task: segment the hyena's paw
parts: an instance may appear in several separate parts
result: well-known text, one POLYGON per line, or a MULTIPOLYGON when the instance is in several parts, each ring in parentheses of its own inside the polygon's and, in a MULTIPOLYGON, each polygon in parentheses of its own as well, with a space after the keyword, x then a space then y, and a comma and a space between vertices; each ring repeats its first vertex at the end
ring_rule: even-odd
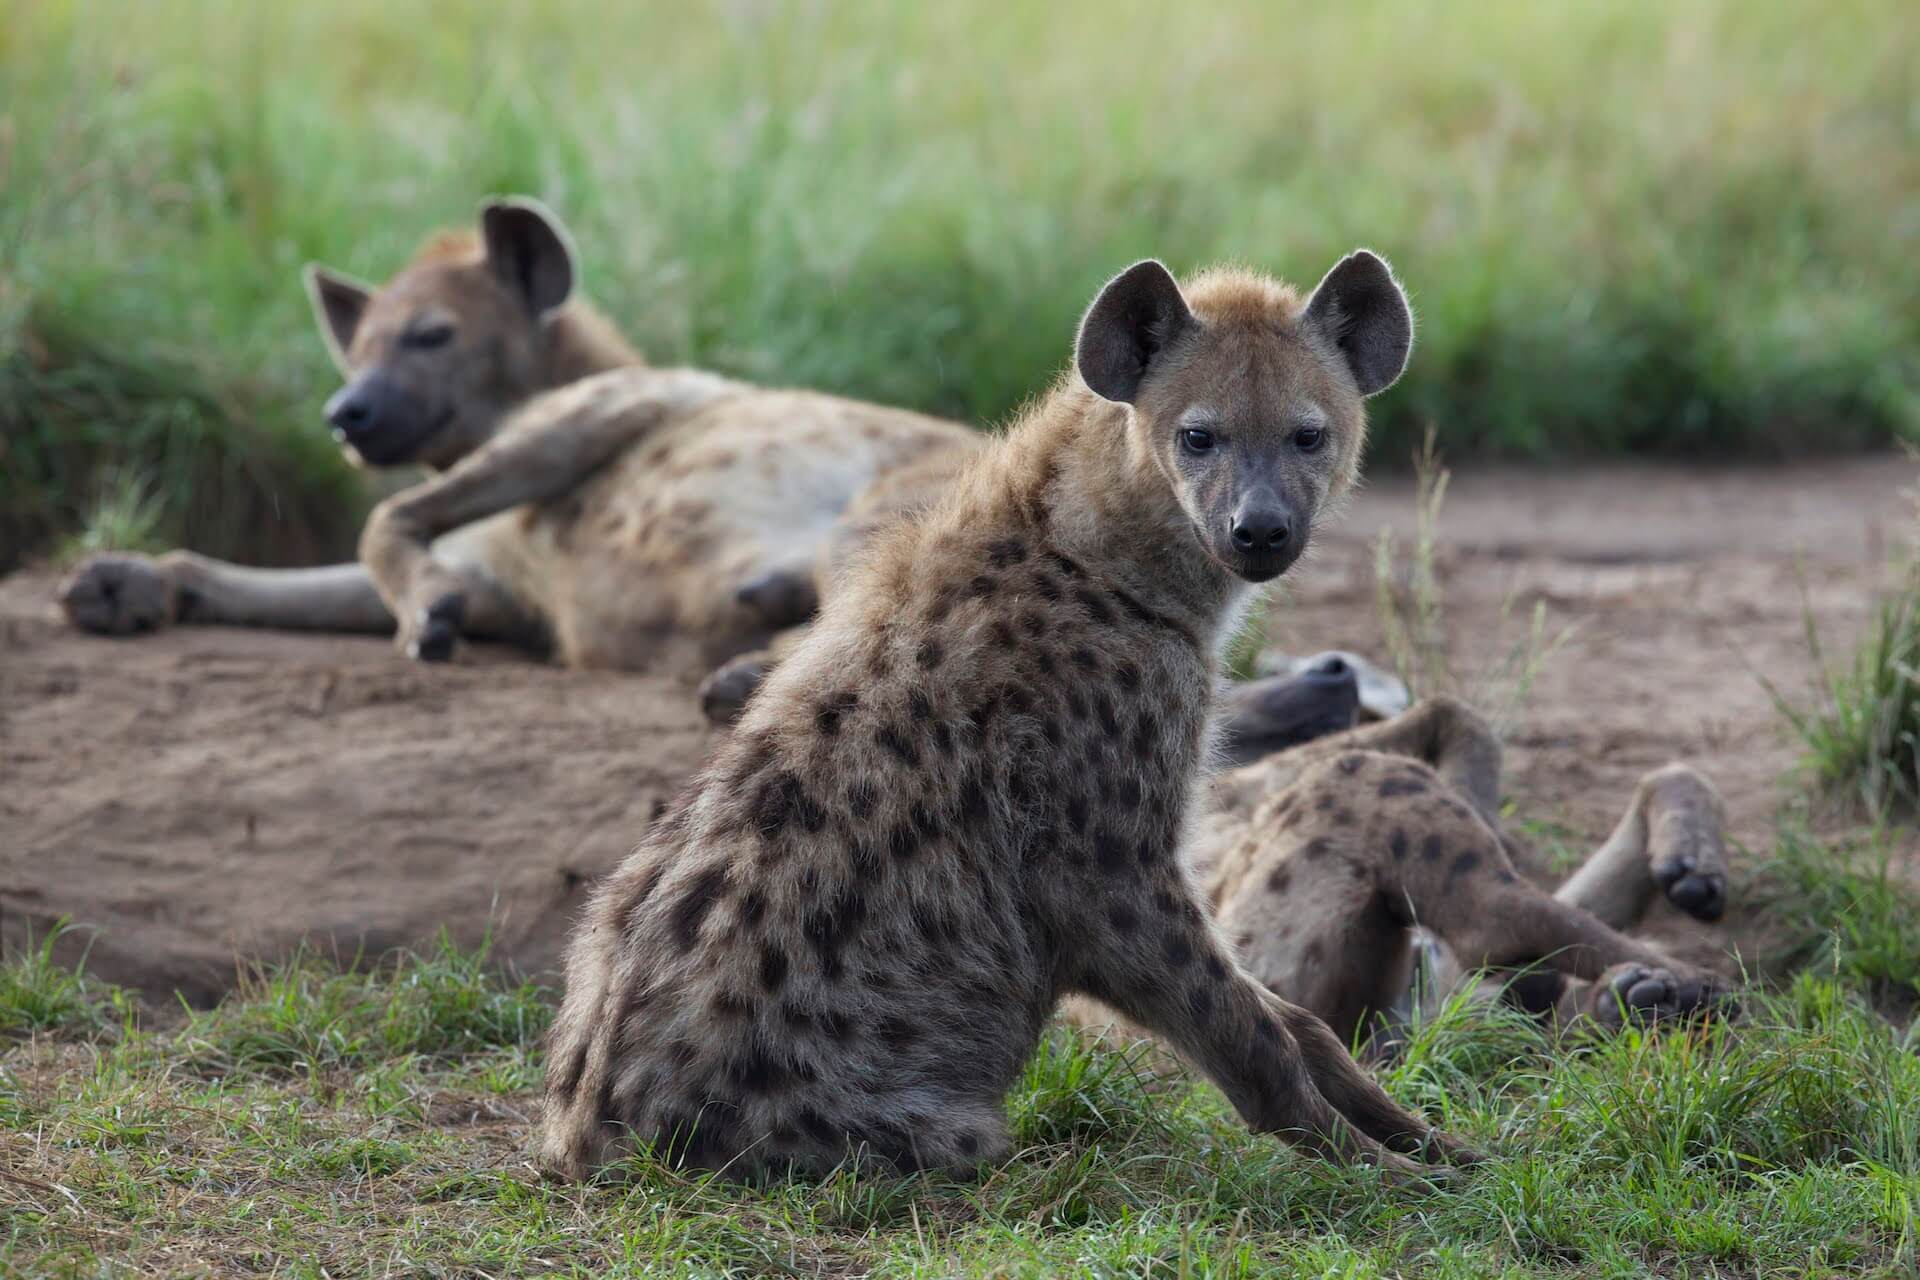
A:
POLYGON ((1612 1031, 1627 1025, 1643 1025, 1706 1018, 1731 1019, 1737 1012, 1737 1004, 1714 977, 1706 974, 1626 962, 1608 969, 1588 990, 1582 1012, 1603 1030, 1612 1031))
POLYGON ((698 692, 701 707, 708 720, 716 726, 730 725, 740 716, 748 700, 763 681, 773 665, 773 657, 766 651, 757 651, 738 656, 721 665, 701 682, 698 692))
POLYGON ((1727 904, 1727 865, 1722 804, 1711 783, 1693 769, 1674 764, 1648 776, 1644 783, 1647 807, 1649 873, 1675 907, 1701 920, 1719 920, 1727 904))
POLYGON ((466 616, 466 598, 455 590, 437 596, 427 605, 416 612, 410 624, 402 627, 397 640, 409 658, 426 662, 448 662, 455 656, 466 616))
POLYGON ((176 620, 179 588, 160 563, 146 556, 127 554, 102 554, 89 557, 68 574, 58 588, 57 599, 70 622, 79 629, 102 634, 122 635, 153 631, 176 620))

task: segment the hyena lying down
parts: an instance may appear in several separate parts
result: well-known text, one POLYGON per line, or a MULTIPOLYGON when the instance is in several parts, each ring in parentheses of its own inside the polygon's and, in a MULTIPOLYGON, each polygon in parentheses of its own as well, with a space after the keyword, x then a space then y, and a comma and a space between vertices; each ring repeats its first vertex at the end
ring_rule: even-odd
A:
MULTIPOLYGON (((1281 997, 1313 1010, 1350 1044, 1357 1033, 1392 1033, 1418 1006, 1442 1000, 1477 970, 1516 971, 1475 987, 1478 997, 1504 999, 1561 1027, 1614 1027, 1622 1021, 1727 1011, 1721 978, 1631 935, 1661 898, 1688 917, 1714 921, 1726 907, 1723 805, 1711 784, 1692 768, 1672 764, 1643 777, 1614 833, 1556 892, 1547 893, 1521 872, 1540 865, 1531 848, 1499 820, 1500 747, 1489 726, 1467 706, 1446 697, 1421 703, 1392 720, 1352 729, 1357 701, 1352 670, 1336 659, 1317 670, 1241 691, 1241 722, 1296 745, 1224 775, 1215 783, 1214 805, 1187 851, 1188 868, 1245 970, 1281 997)), ((1088 1026, 1112 1019, 1095 1006, 1076 1002, 1070 1016, 1088 1026)))
POLYGON ((1397 379, 1411 343, 1411 315, 1384 262, 1359 252, 1333 269, 1310 298, 1247 272, 1211 272, 1183 291, 1158 263, 1142 263, 1110 282, 1083 319, 1072 376, 970 462, 946 499, 886 533, 824 600, 820 618, 748 703, 738 728, 678 806, 597 889, 569 949, 565 999, 551 1035, 541 1159, 559 1174, 580 1175, 642 1143, 670 1159, 742 1173, 828 1169, 850 1156, 898 1167, 971 1168, 1010 1152, 1002 1098, 1063 995, 1094 995, 1173 1044, 1212 1077, 1249 1123, 1320 1153, 1417 1171, 1409 1155, 1465 1160, 1472 1154, 1385 1095, 1320 1018, 1278 997, 1237 965, 1180 864, 1224 644, 1251 592, 1289 568, 1358 467, 1365 397, 1397 379))
POLYGON ((305 276, 322 335, 347 382, 327 404, 327 418, 351 460, 378 468, 416 464, 439 474, 381 504, 364 531, 359 564, 281 571, 245 568, 178 551, 156 558, 99 555, 81 564, 60 589, 67 616, 86 630, 126 634, 184 621, 343 631, 393 631, 414 658, 445 659, 463 634, 550 648, 568 665, 653 671, 696 679, 811 615, 822 575, 875 524, 938 493, 978 438, 959 424, 806 391, 765 390, 694 370, 650 368, 576 292, 575 260, 564 228, 534 201, 492 200, 481 208, 478 234, 440 234, 400 273, 377 291, 315 266, 305 276))

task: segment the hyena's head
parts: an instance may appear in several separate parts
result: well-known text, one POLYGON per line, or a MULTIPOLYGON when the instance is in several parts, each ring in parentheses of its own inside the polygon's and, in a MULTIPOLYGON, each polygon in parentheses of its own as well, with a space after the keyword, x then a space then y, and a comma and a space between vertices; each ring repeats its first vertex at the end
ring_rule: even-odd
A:
POLYGON ((1384 259, 1360 249, 1336 264, 1306 301, 1288 286, 1251 272, 1223 269, 1199 275, 1184 291, 1160 262, 1142 261, 1114 278, 1097 297, 1082 322, 1076 353, 1077 372, 1096 395, 1129 405, 1134 443, 1159 464, 1205 553, 1217 564, 1248 582, 1265 582, 1285 572, 1303 552, 1316 518, 1349 487, 1357 473, 1365 430, 1364 399, 1392 385, 1406 365, 1413 333, 1410 306, 1384 259))
POLYGON ((574 292, 575 268, 569 237, 556 218, 536 201, 516 198, 490 200, 480 209, 478 238, 464 233, 439 235, 400 273, 377 290, 313 263, 304 270, 305 281, 321 334, 346 383, 328 401, 324 412, 336 438, 352 459, 377 467, 414 463, 447 467, 486 441, 507 411, 554 381, 547 330, 574 292))

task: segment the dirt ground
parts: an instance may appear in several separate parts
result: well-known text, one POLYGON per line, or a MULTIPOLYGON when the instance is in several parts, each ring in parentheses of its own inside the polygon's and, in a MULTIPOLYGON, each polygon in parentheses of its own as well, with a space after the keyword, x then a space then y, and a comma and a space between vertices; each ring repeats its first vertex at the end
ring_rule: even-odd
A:
MULTIPOLYGON (((442 926, 469 946, 491 928, 501 957, 533 973, 551 966, 585 885, 624 854, 712 742, 687 689, 649 679, 556 670, 484 650, 449 668, 409 665, 385 641, 188 627, 129 641, 71 633, 50 606, 54 575, 40 570, 0 580, 0 939, 13 946, 65 916, 86 927, 66 940, 101 978, 206 1003, 231 985, 243 958, 282 956, 303 943, 346 957, 421 943, 442 926)), ((1462 664, 1516 636, 1536 601, 1545 602, 1550 633, 1575 622, 1579 630, 1543 670, 1510 733, 1508 792, 1519 814, 1577 847, 1605 836, 1641 772, 1677 757, 1702 765, 1723 787, 1736 835, 1757 854, 1767 847, 1794 754, 1759 677, 1803 694, 1812 668, 1803 630, 1801 584, 1835 652, 1857 636, 1890 553, 1909 533, 1914 465, 1895 456, 1767 469, 1698 471, 1614 467, 1456 475, 1439 525, 1449 633, 1462 664)), ((1398 529, 1404 558, 1414 523, 1411 482, 1391 479, 1368 488, 1290 581, 1273 634, 1295 652, 1340 647, 1384 657, 1375 600, 1373 540, 1382 524, 1398 529)))

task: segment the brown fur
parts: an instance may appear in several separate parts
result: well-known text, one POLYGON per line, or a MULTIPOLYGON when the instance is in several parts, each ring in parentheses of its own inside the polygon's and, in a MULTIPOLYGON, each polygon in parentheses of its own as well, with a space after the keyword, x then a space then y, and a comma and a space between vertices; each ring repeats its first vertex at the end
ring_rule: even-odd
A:
POLYGON ((1170 328, 1153 306, 1108 306, 1139 269, 1111 284, 1083 324, 1081 366, 1134 403, 1116 403, 1069 379, 968 466, 947 497, 925 516, 892 525, 827 597, 821 618, 750 702, 738 728, 677 808, 597 890, 569 950, 566 997, 551 1036, 541 1158, 554 1171, 576 1177, 640 1144, 672 1159, 736 1172, 820 1171, 852 1156, 900 1167, 970 1167, 1009 1152, 1002 1098, 1060 997, 1080 991, 1111 1002, 1191 1055, 1253 1125, 1325 1153, 1414 1168, 1399 1152, 1467 1153, 1386 1097, 1316 1017, 1275 997, 1234 965, 1178 861, 1191 799, 1208 750, 1207 717, 1223 639, 1264 559, 1237 573, 1218 551, 1206 500, 1175 458, 1177 422, 1199 402, 1238 437, 1245 484, 1284 484, 1310 516, 1350 480, 1359 445, 1361 398, 1332 349, 1270 283, 1243 273, 1202 278, 1185 322, 1170 328), (1287 451, 1291 421, 1312 402, 1340 433, 1308 457, 1287 451))
POLYGON ((163 557, 104 556, 85 561, 62 587, 62 601, 76 625, 107 632, 143 631, 177 621, 343 630, 393 630, 414 657, 446 657, 462 635, 504 639, 552 650, 568 665, 650 671, 695 680, 733 656, 765 648, 781 630, 806 620, 833 562, 898 513, 929 502, 977 439, 959 424, 805 391, 766 390, 695 371, 651 368, 572 287, 573 257, 555 220, 528 201, 486 205, 482 230, 436 234, 403 270, 377 291, 317 267, 308 274, 317 320, 352 389, 376 386, 395 428, 374 437, 380 464, 419 463, 442 473, 380 505, 362 538, 362 565, 291 571, 250 570, 178 551, 163 557), (791 588, 773 599, 749 598, 751 585, 771 579, 791 588), (857 529, 839 518, 857 505, 857 529))

